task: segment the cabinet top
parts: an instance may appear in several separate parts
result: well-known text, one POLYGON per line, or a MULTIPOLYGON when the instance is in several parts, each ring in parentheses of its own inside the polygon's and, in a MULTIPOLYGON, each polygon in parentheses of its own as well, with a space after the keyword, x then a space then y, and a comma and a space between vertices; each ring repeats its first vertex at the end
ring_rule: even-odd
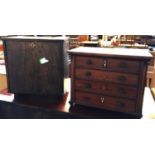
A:
POLYGON ((114 57, 132 58, 141 59, 146 59, 150 60, 153 56, 151 54, 148 49, 141 49, 125 48, 110 48, 94 47, 77 47, 79 48, 75 48, 68 51, 68 53, 76 55, 86 55, 97 56, 114 57))
POLYGON ((64 36, 60 37, 62 36, 58 37, 48 37, 42 36, 44 37, 38 36, 8 36, 0 38, 3 40, 53 40, 51 41, 56 40, 62 40, 63 41, 68 40, 68 37, 62 37, 64 36))

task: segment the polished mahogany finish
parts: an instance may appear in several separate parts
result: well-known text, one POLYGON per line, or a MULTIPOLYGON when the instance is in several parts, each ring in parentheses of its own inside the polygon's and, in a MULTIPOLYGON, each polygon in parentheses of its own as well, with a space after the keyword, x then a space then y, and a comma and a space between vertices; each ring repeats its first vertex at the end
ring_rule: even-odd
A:
POLYGON ((71 57, 71 99, 70 101, 71 105, 77 104, 84 105, 88 107, 92 107, 125 113, 140 117, 142 114, 142 107, 144 90, 146 79, 147 63, 152 57, 148 50, 144 49, 135 49, 113 48, 106 48, 80 47, 68 51, 71 57))
POLYGON ((103 82, 94 82, 92 83, 91 81, 85 80, 87 81, 81 80, 76 80, 75 83, 75 89, 80 91, 81 89, 81 91, 92 92, 92 94, 95 90, 96 93, 100 93, 108 95, 109 94, 110 94, 117 97, 124 97, 133 99, 137 97, 137 88, 135 87, 123 85, 111 83, 103 82))
POLYGON ((97 94, 97 95, 93 93, 94 94, 89 93, 81 92, 76 91, 75 96, 75 102, 80 103, 80 104, 93 107, 110 109, 110 110, 113 109, 115 111, 129 112, 133 113, 135 110, 135 102, 136 102, 135 100, 131 100, 120 98, 116 98, 112 96, 113 97, 109 96, 111 97, 105 95, 101 95, 97 94))
POLYGON ((108 58, 110 59, 105 58, 93 57, 77 57, 75 58, 76 60, 76 66, 79 67, 83 67, 96 69, 107 70, 105 69, 111 70, 125 72, 130 73, 128 72, 133 73, 135 73, 139 71, 139 67, 140 63, 137 61, 132 61, 132 64, 131 61, 127 60, 120 59, 116 59, 108 58))

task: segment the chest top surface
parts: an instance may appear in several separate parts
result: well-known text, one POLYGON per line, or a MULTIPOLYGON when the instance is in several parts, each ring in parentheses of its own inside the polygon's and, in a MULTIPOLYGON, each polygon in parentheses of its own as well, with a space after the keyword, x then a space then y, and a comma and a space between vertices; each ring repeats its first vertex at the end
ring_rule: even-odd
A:
POLYGON ((11 36, 7 37, 2 37, 2 40, 28 40, 26 41, 33 40, 37 40, 46 41, 44 40, 51 41, 63 41, 68 40, 68 37, 60 37, 62 36, 58 37, 46 37, 32 36, 11 36))
POLYGON ((148 49, 139 49, 123 48, 108 48, 92 47, 79 47, 68 51, 70 54, 77 55, 88 55, 97 56, 114 57, 123 57, 121 58, 126 57, 130 58, 143 59, 149 60, 153 57, 152 56, 148 49))

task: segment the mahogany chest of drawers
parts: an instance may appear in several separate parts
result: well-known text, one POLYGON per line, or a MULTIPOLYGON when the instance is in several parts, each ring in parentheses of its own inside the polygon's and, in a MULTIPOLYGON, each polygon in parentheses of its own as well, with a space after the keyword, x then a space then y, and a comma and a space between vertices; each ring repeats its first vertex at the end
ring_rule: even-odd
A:
POLYGON ((152 56, 147 49, 136 49, 114 48, 84 47, 80 47, 68 51, 71 57, 71 99, 70 101, 71 105, 78 104, 82 105, 110 110, 134 115, 138 117, 142 117, 142 109, 144 89, 146 81, 147 62, 152 58, 152 56))
POLYGON ((68 76, 69 64, 67 57, 67 48, 68 38, 60 37, 31 37, 23 36, 25 37, 18 36, 16 37, 6 37, 2 38, 4 45, 4 51, 6 63, 6 67, 8 80, 8 86, 9 92, 16 94, 28 94, 43 95, 64 96, 64 76, 68 76))

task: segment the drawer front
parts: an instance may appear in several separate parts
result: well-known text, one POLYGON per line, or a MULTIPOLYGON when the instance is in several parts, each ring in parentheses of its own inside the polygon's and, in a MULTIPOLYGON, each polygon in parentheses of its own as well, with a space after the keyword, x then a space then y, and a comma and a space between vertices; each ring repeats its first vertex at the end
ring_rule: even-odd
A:
POLYGON ((76 62, 76 66, 78 67, 93 68, 98 68, 102 69, 107 68, 107 59, 105 58, 101 58, 89 57, 85 57, 77 56, 75 62, 76 62))
POLYGON ((140 68, 140 63, 139 61, 135 61, 131 60, 133 61, 121 59, 109 59, 108 62, 107 67, 113 70, 118 71, 132 73, 138 73, 140 68))
POLYGON ((107 58, 103 58, 87 57, 83 57, 77 56, 76 59, 76 66, 79 67, 99 69, 103 69, 108 70, 117 71, 133 73, 137 73, 139 70, 140 66, 140 62, 131 60, 132 61, 128 60, 118 59, 107 58))
POLYGON ((76 78, 79 79, 91 80, 100 81, 109 82, 113 82, 117 83, 122 84, 137 85, 138 83, 138 75, 129 74, 123 73, 109 72, 97 70, 85 69, 76 69, 75 74, 76 78))
POLYGON ((134 113, 135 111, 135 107, 136 101, 134 100, 121 99, 121 98, 110 97, 102 95, 95 95, 95 94, 79 92, 77 91, 75 94, 75 102, 82 105, 94 107, 106 109, 110 109, 111 110, 123 112, 134 113))
POLYGON ((130 98, 133 99, 137 97, 137 89, 136 87, 120 85, 109 83, 99 82, 95 82, 80 80, 76 80, 75 83, 75 89, 78 90, 90 92, 98 93, 106 95, 110 94, 111 96, 124 97, 130 98))

